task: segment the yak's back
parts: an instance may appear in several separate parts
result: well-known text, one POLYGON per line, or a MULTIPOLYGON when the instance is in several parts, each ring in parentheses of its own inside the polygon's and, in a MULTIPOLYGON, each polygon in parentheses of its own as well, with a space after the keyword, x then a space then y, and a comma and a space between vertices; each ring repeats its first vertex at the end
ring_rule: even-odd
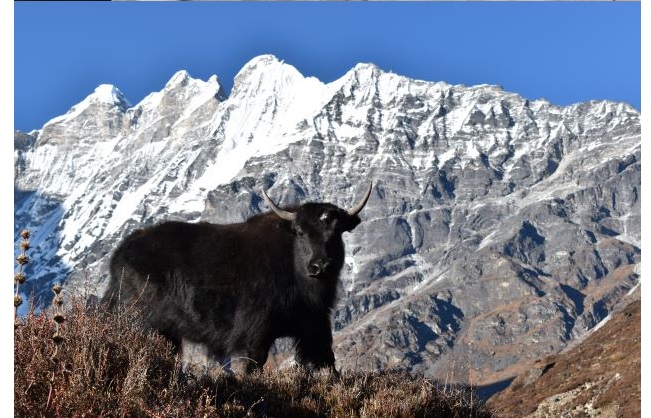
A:
POLYGON ((251 276, 252 269, 269 265, 281 265, 291 260, 291 235, 283 221, 278 220, 274 215, 265 214, 252 217, 244 222, 231 224, 193 223, 170 221, 135 231, 125 238, 115 252, 111 260, 111 269, 112 280, 125 274, 127 270, 141 279, 145 277, 154 283, 161 283, 174 274, 184 276, 184 280, 205 286, 229 283, 239 276, 251 276))

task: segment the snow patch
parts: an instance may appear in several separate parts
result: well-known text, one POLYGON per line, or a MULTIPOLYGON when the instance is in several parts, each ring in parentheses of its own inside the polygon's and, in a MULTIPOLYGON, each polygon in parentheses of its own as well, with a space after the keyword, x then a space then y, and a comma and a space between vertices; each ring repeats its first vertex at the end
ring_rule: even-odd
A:
POLYGON ((73 119, 81 114, 85 110, 96 103, 101 103, 113 106, 124 106, 125 109, 131 106, 120 90, 115 86, 108 84, 102 84, 95 89, 93 93, 88 96, 79 103, 75 105, 65 114, 61 116, 53 118, 44 125, 45 126, 55 123, 61 123, 73 119))

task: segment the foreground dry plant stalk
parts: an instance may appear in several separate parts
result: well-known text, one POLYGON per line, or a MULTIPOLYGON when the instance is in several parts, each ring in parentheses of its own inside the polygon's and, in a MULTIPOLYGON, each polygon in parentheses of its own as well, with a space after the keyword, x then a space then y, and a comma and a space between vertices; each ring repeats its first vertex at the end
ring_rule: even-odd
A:
POLYGON ((46 411, 50 404, 55 383, 55 376, 59 368, 59 363, 60 365, 58 354, 60 345, 63 343, 64 339, 60 332, 60 326, 65 321, 65 317, 63 314, 63 299, 60 293, 61 293, 62 287, 57 283, 51 288, 55 296, 52 303, 54 307, 54 313, 52 318, 55 330, 52 339, 54 346, 53 352, 50 358, 52 365, 52 369, 50 378, 48 399, 46 405, 46 411))
POLYGON ((15 286, 14 291, 14 328, 16 329, 20 326, 20 322, 18 318, 18 307, 22 305, 23 301, 20 295, 20 286, 26 281, 26 277, 24 273, 24 266, 30 262, 29 258, 26 253, 30 246, 29 238, 31 232, 27 229, 25 229, 20 233, 22 240, 19 245, 21 250, 20 254, 15 258, 19 265, 18 270, 14 276, 14 282, 15 286))

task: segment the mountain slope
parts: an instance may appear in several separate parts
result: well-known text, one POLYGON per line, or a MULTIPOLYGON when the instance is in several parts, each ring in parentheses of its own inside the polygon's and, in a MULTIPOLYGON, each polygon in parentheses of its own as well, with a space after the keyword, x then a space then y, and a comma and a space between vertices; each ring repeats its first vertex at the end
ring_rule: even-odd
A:
POLYGON ((340 305, 334 317, 336 355, 340 367, 369 369, 403 367, 440 377, 486 384, 514 376, 526 362, 558 351, 596 325, 639 280, 640 244, 640 113, 626 104, 598 100, 560 108, 544 100, 531 101, 495 86, 458 86, 410 79, 361 63, 333 83, 323 84, 271 56, 260 56, 245 65, 236 77, 233 89, 227 97, 215 76, 204 83, 181 70, 162 89, 131 106, 115 86, 102 86, 81 103, 35 132, 15 136, 15 226, 32 228, 34 269, 28 272, 36 295, 48 296, 48 283, 66 277, 70 288, 88 287, 100 295, 106 282, 108 256, 120 238, 135 227, 169 219, 235 222, 266 209, 259 193, 264 186, 281 205, 315 199, 349 207, 370 179, 375 186, 359 227, 345 237, 347 256, 342 278, 340 305))
POLYGON ((587 336, 565 352, 536 361, 529 370, 516 378, 507 389, 490 399, 489 406, 505 417, 526 417, 565 416, 572 417, 621 416, 628 417, 641 416, 641 307, 640 292, 638 287, 635 293, 626 298, 623 306, 616 310, 587 336))

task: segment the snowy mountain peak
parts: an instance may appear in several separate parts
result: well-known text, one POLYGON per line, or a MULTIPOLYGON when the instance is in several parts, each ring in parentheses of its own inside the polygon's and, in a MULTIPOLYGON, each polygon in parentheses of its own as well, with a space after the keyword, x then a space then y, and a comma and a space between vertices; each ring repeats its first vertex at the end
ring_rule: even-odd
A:
POLYGON ((114 108, 122 113, 132 106, 130 103, 118 88, 109 84, 101 84, 89 95, 80 102, 75 105, 65 114, 61 116, 53 118, 44 125, 44 130, 48 125, 64 123, 77 117, 91 108, 99 106, 114 108))
POLYGON ((210 85, 211 84, 219 85, 219 80, 217 76, 213 74, 214 75, 211 75, 207 81, 210 85))
POLYGON ((381 74, 385 72, 384 71, 374 63, 358 63, 353 67, 352 72, 361 73, 365 73, 376 76, 381 74))
POLYGON ((216 75, 213 75, 206 81, 194 78, 185 70, 180 70, 171 77, 162 90, 153 94, 178 94, 189 97, 202 93, 208 90, 212 91, 214 96, 222 89, 216 75))
POLYGON ((101 84, 89 95, 80 102, 71 107, 69 111, 63 115, 52 119, 44 125, 38 137, 38 143, 42 145, 47 143, 54 144, 80 144, 81 142, 92 143, 97 141, 101 135, 106 133, 104 127, 108 125, 111 136, 119 133, 128 109, 131 108, 131 104, 117 87, 109 84, 101 84))
POLYGON ((79 103, 73 106, 66 115, 69 119, 78 115, 85 110, 90 107, 98 105, 113 107, 117 108, 122 111, 124 111, 132 106, 123 94, 116 86, 109 84, 101 84, 92 93, 79 103))
POLYGON ((286 65, 283 61, 279 59, 275 56, 271 54, 262 54, 264 55, 257 56, 248 61, 242 68, 239 72, 249 71, 252 69, 259 68, 272 67, 286 65))
POLYGON ((107 84, 100 84, 95 90, 92 94, 88 96, 85 100, 93 102, 93 101, 107 104, 125 107, 131 107, 128 101, 123 94, 118 88, 113 85, 107 84))
POLYGON ((212 112, 216 106, 227 98, 218 80, 217 76, 213 75, 206 81, 199 79, 192 78, 187 71, 183 70, 177 72, 171 77, 162 90, 150 94, 144 98, 134 107, 133 112, 135 117, 134 124, 141 127, 140 120, 164 120, 171 126, 183 125, 187 128, 193 125, 191 116, 196 112, 212 112))
POLYGON ((51 281, 66 280, 69 287, 91 280, 101 294, 107 275, 107 260, 121 237, 138 227, 169 219, 233 223, 266 209, 259 195, 260 186, 272 190, 280 204, 319 200, 347 207, 359 198, 359 188, 373 180, 374 189, 357 230, 346 236, 346 264, 342 273, 342 301, 334 317, 339 362, 356 368, 361 357, 373 368, 397 365, 445 375, 449 359, 462 358, 469 341, 487 341, 473 347, 473 357, 484 370, 503 373, 491 376, 481 371, 485 382, 503 380, 524 356, 516 348, 526 346, 529 359, 557 350, 605 317, 611 305, 639 278, 640 242, 640 114, 628 105, 598 101, 564 107, 529 100, 495 86, 466 86, 410 79, 366 63, 358 65, 328 85, 267 54, 250 60, 237 75, 230 98, 223 95, 216 75, 205 81, 193 78, 185 71, 177 72, 162 89, 125 111, 126 99, 112 86, 102 86, 65 115, 47 124, 37 136, 15 135, 15 233, 26 227, 34 232, 30 256, 39 261, 28 274, 35 293, 48 296, 51 281))
POLYGON ((173 88, 177 86, 183 86, 188 80, 192 79, 189 74, 186 70, 181 70, 177 72, 176 72, 165 85, 165 89, 173 88))
POLYGON ((231 96, 238 96, 252 94, 261 95, 275 94, 281 97, 286 94, 279 94, 283 91, 290 90, 307 80, 311 84, 315 84, 324 85, 320 81, 312 77, 305 78, 294 66, 285 63, 272 55, 263 55, 253 59, 246 64, 236 75, 231 96))

